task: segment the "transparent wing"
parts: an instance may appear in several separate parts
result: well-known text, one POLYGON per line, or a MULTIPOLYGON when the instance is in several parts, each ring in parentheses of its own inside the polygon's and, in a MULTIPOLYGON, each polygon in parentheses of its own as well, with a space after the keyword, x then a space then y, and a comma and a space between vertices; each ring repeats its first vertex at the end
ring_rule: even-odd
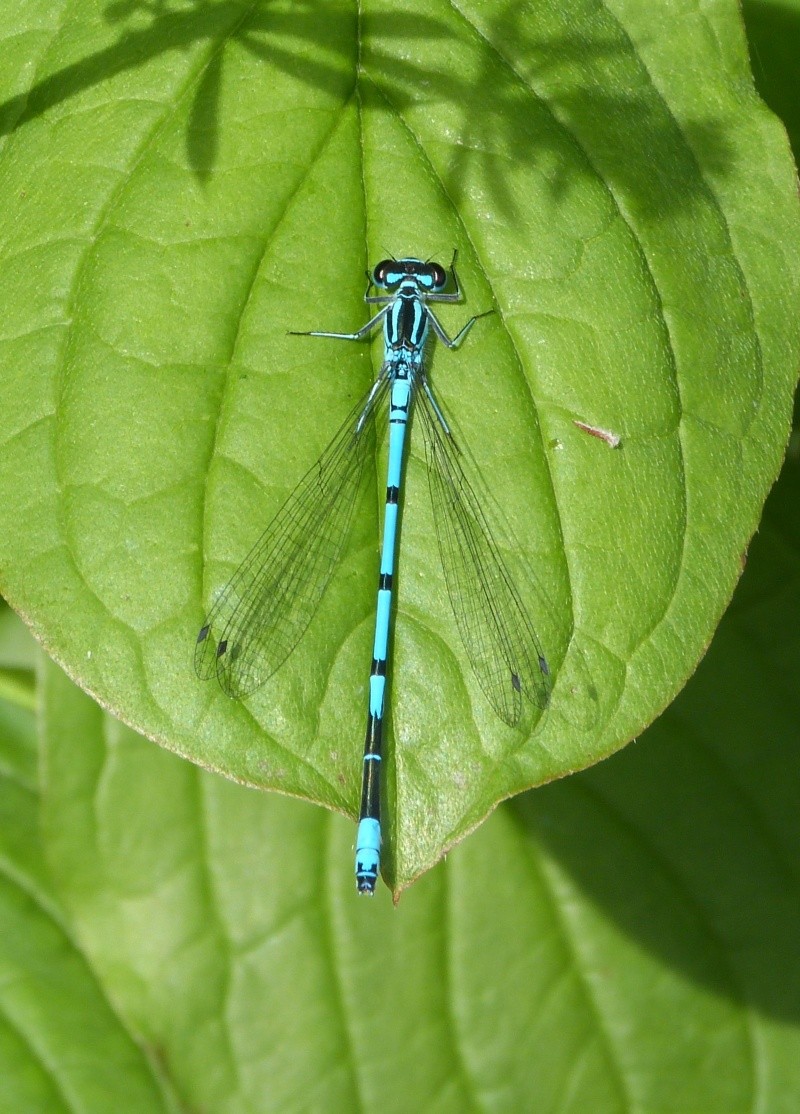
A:
POLYGON ((225 692, 234 697, 243 697, 255 691, 280 667, 307 629, 341 556, 349 531, 374 421, 389 382, 385 367, 376 383, 352 411, 325 451, 294 489, 214 603, 200 631, 195 648, 195 668, 201 680, 216 676, 225 692))
POLYGON ((481 505, 462 468, 456 443, 444 430, 428 394, 421 388, 417 396, 427 455, 430 488, 440 552, 451 604, 470 663, 485 695, 500 718, 511 726, 519 725, 525 711, 523 697, 538 709, 544 709, 549 699, 551 680, 548 664, 529 617, 491 533, 481 505))

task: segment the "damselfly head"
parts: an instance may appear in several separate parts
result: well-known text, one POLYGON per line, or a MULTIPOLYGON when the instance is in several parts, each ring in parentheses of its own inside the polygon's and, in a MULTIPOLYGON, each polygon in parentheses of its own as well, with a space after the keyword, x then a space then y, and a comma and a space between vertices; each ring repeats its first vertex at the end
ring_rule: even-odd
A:
POLYGON ((414 279, 419 286, 426 290, 441 290, 447 283, 447 273, 441 264, 434 262, 426 262, 413 258, 398 259, 386 259, 377 264, 373 271, 372 279, 375 286, 385 289, 393 289, 409 278, 414 279))

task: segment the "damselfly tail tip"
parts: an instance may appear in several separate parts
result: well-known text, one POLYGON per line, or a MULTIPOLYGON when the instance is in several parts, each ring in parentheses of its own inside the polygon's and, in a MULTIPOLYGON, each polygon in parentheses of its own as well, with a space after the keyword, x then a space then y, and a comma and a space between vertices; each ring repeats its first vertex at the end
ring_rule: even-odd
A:
POLYGON ((369 862, 357 857, 356 866, 356 874, 357 890, 359 894, 373 896, 376 888, 379 866, 377 861, 371 858, 369 862))
POLYGON ((359 822, 356 841, 355 870, 358 893, 363 894, 373 895, 375 890, 380 867, 380 854, 381 840, 380 821, 370 817, 364 817, 359 822))

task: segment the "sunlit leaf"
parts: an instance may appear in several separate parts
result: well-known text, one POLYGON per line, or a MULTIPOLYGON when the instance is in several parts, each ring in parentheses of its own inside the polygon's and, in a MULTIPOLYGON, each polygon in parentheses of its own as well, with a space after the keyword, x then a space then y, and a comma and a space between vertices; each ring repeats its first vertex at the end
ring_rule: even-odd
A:
POLYGON ((445 316, 449 328, 473 311, 494 308, 458 354, 436 351, 430 373, 469 458, 482 472, 484 497, 524 596, 534 582, 550 603, 534 617, 557 676, 550 711, 531 739, 500 723, 471 674, 446 597, 418 443, 408 464, 391 693, 387 877, 397 890, 422 873, 506 796, 592 763, 634 738, 675 695, 696 666, 729 599, 784 447, 796 367, 800 227, 795 178, 784 132, 753 93, 738 8, 732 1, 703 11, 676 3, 402 4, 196 2, 95 4, 80 0, 67 9, 6 6, 0 15, 4 60, 0 93, 0 258, 4 274, 0 350, 0 588, 70 674, 123 719, 167 746, 231 777, 355 814, 375 590, 382 452, 357 509, 350 547, 304 640, 273 681, 242 705, 192 675, 191 648, 209 603, 374 375, 379 351, 287 335, 287 329, 353 328, 365 321, 363 269, 388 251, 449 259, 458 247, 466 306, 445 316), (576 422, 613 432, 620 447, 588 435, 576 422))

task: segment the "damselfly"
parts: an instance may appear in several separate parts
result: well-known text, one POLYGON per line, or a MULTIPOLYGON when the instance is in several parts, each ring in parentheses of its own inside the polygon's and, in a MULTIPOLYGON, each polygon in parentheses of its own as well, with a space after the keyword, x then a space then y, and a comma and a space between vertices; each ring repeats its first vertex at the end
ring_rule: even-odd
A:
POLYGON ((423 359, 430 331, 449 349, 456 349, 482 314, 471 317, 451 340, 430 307, 431 302, 459 302, 461 297, 454 257, 450 269, 455 290, 445 294, 449 274, 441 264, 412 258, 382 260, 369 275, 365 302, 382 308, 354 334, 322 331, 294 334, 357 341, 367 339, 378 325, 383 325, 384 359, 377 378, 318 460, 296 487, 215 602, 198 635, 194 664, 202 680, 216 675, 226 694, 242 698, 260 687, 286 659, 308 627, 345 547, 370 440, 368 434, 383 401, 389 395, 389 459, 363 769, 361 802, 355 857, 358 892, 373 894, 380 868, 380 772, 391 613, 406 430, 415 401, 425 440, 430 489, 445 580, 460 635, 477 680, 497 715, 512 727, 523 720, 524 700, 543 710, 551 688, 550 670, 533 626, 488 525, 482 506, 465 474, 449 424, 429 384, 423 359))

